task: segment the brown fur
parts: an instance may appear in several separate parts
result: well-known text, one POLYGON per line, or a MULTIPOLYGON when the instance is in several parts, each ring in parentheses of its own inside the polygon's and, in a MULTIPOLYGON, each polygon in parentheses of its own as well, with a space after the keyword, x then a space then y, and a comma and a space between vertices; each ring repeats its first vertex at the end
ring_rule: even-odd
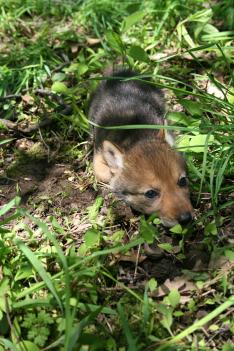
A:
MULTIPOLYGON (((189 197, 188 185, 179 186, 180 179, 186 177, 186 166, 182 155, 170 146, 172 139, 165 129, 155 130, 107 130, 103 128, 95 128, 95 135, 94 170, 97 180, 110 184, 113 192, 138 211, 149 214, 157 212, 162 220, 163 224, 170 227, 182 221, 182 217, 187 214, 193 218, 193 209, 189 197), (155 190, 159 195, 152 198, 146 197, 147 191, 155 190)), ((155 89, 151 93, 152 88, 134 81, 118 82, 102 83, 95 94, 90 109, 90 117, 97 123, 102 123, 110 125, 154 123, 159 124, 165 124, 161 116, 163 109, 163 102, 161 92, 155 89), (129 102, 133 111, 130 116, 127 107, 129 102), (157 101, 151 98, 151 94, 155 94, 157 101), (125 115, 127 122, 123 123, 125 115), (141 115, 138 114, 141 109, 141 115)))
POLYGON ((98 180, 106 183, 110 183, 115 193, 121 197, 128 203, 138 211, 149 214, 157 212, 166 226, 171 226, 177 223, 177 220, 183 212, 194 212, 189 199, 189 192, 188 187, 181 188, 177 185, 178 179, 186 174, 185 167, 185 163, 181 155, 171 148, 165 141, 155 138, 156 139, 143 143, 139 143, 128 152, 123 154, 124 160, 124 167, 121 169, 110 168, 105 160, 105 155, 101 152, 95 154, 94 161, 94 168, 96 176, 98 180), (144 193, 150 189, 159 189, 162 195, 157 199, 149 199, 145 198, 144 193))

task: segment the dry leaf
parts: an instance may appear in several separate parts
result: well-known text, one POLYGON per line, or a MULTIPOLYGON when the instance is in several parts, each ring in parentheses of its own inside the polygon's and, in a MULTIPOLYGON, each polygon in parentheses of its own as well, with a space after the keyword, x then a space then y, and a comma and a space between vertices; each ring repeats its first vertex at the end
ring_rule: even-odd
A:
POLYGON ((135 263, 140 263, 144 261, 147 257, 148 256, 141 255, 137 255, 137 253, 134 253, 130 255, 119 255, 119 256, 118 258, 116 254, 116 258, 119 260, 117 261, 123 261, 135 263))
POLYGON ((79 46, 77 45, 71 45, 71 52, 73 53, 77 53, 79 48, 79 46))
POLYGON ((213 82, 208 81, 207 86, 207 92, 212 95, 221 99, 224 99, 225 95, 223 91, 220 90, 217 86, 212 83, 213 82))
POLYGON ((22 100, 28 104, 32 104, 34 102, 34 98, 32 96, 25 94, 27 95, 22 95, 22 100))
POLYGON ((91 38, 89 37, 85 40, 87 40, 87 42, 90 46, 98 44, 102 41, 101 40, 100 38, 91 38))
POLYGON ((34 144, 34 143, 26 138, 21 139, 17 140, 15 144, 16 148, 22 151, 26 151, 32 148, 34 144))
POLYGON ((153 296, 160 297, 167 295, 172 289, 175 289, 179 291, 182 297, 184 293, 196 290, 197 289, 194 283, 190 281, 184 276, 179 276, 181 277, 177 277, 173 280, 171 280, 167 279, 164 283, 165 284, 160 285, 156 292, 152 292, 153 296))

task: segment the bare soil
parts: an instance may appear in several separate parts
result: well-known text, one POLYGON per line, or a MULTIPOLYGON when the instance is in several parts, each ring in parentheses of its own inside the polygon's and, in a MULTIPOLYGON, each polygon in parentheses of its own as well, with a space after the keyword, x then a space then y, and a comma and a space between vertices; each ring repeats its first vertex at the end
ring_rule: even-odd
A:
MULTIPOLYGON (((33 144, 24 140, 25 148, 20 150, 16 143, 11 144, 10 148, 5 148, 2 156, 4 160, 3 168, 0 178, 0 205, 7 203, 18 194, 21 198, 21 204, 34 215, 44 220, 49 216, 54 216, 61 225, 69 225, 70 234, 78 248, 82 241, 82 237, 86 230, 90 228, 91 224, 83 220, 88 207, 93 204, 98 195, 103 195, 104 203, 101 213, 104 217, 111 205, 114 218, 113 226, 117 229, 124 229, 128 236, 122 240, 126 243, 139 228, 139 214, 134 213, 127 205, 117 201, 113 207, 113 200, 108 191, 95 187, 94 179, 90 169, 77 163, 73 164, 61 162, 63 155, 59 153, 53 162, 49 162, 46 152, 36 155, 30 154, 33 144)), ((179 261, 176 256, 180 238, 173 237, 167 230, 162 228, 160 235, 160 241, 172 244, 175 250, 174 254, 166 252, 158 247, 157 243, 150 245, 145 244, 140 250, 136 249, 132 250, 130 256, 115 257, 111 259, 117 266, 119 271, 118 280, 138 287, 144 287, 145 281, 152 277, 161 283, 168 279, 171 280, 182 274, 182 269, 193 269, 197 271, 206 271, 209 263, 209 256, 201 242, 199 233, 187 241, 185 249, 185 259, 179 261)))

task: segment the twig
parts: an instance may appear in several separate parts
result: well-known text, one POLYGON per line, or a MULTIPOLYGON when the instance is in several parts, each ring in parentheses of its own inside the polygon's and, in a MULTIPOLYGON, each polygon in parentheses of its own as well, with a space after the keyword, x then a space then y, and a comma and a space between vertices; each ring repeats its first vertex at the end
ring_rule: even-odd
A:
POLYGON ((11 94, 4 96, 0 96, 0 102, 3 101, 10 99, 22 99, 22 96, 27 93, 32 94, 40 95, 49 96, 56 100, 57 101, 61 104, 67 106, 62 97, 62 96, 56 93, 46 89, 39 89, 33 90, 31 91, 27 89, 23 89, 22 92, 22 94, 11 94))
POLYGON ((2 96, 0 98, 0 102, 3 101, 10 99, 20 99, 22 96, 18 94, 8 94, 10 95, 2 96))
POLYGON ((49 118, 43 120, 39 123, 33 124, 30 126, 26 128, 23 128, 19 127, 17 123, 4 119, 0 119, 0 125, 1 123, 5 126, 10 129, 14 131, 19 132, 26 134, 28 134, 38 130, 39 129, 49 125, 53 122, 53 120, 49 118))
POLYGON ((134 281, 136 279, 137 267, 138 269, 139 256, 141 247, 141 243, 139 246, 138 244, 138 248, 137 253, 135 266, 134 275, 134 281))
MULTIPOLYGON (((4 296, 6 311, 6 317, 10 328, 12 333, 17 341, 20 341, 20 336, 17 329, 12 322, 10 316, 10 310, 8 300, 7 294, 4 295, 4 296)), ((23 344, 22 346, 24 346, 23 344)))
POLYGON ((68 61, 62 63, 51 71, 52 74, 57 72, 61 70, 65 67, 70 64, 70 63, 69 59, 68 61))
POLYGON ((48 153, 47 156, 48 164, 50 161, 50 148, 48 144, 46 144, 46 142, 44 140, 43 136, 42 136, 40 128, 39 129, 39 134, 42 141, 44 145, 47 149, 48 153))
POLYGON ((2 124, 8 128, 11 129, 15 130, 15 129, 19 130, 17 129, 17 125, 16 123, 6 119, 2 119, 1 117, 0 122, 0 124, 2 124))

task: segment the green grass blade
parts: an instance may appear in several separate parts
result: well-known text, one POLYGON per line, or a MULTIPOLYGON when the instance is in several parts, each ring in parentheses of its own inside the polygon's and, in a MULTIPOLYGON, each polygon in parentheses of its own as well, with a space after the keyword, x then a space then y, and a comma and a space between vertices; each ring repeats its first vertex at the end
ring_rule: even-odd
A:
POLYGON ((19 351, 19 349, 10 341, 4 338, 0 338, 0 344, 6 347, 6 350, 17 351, 19 351))
POLYGON ((6 213, 11 209, 14 207, 17 207, 18 206, 20 202, 20 199, 17 195, 15 198, 11 200, 8 204, 4 205, 0 208, 0 216, 4 215, 6 213))
POLYGON ((51 279, 48 274, 45 270, 41 263, 36 256, 20 239, 16 239, 16 243, 17 245, 31 263, 34 268, 40 276, 47 287, 49 289, 56 300, 61 310, 63 310, 62 304, 55 288, 53 284, 51 279))
POLYGON ((121 303, 118 303, 117 308, 119 315, 122 327, 123 327, 123 331, 125 335, 128 345, 128 351, 135 351, 139 349, 137 346, 137 342, 135 338, 134 338, 130 329, 129 324, 127 320, 126 315, 122 306, 121 303))
POLYGON ((234 305, 234 296, 231 296, 228 300, 223 303, 218 307, 203 318, 197 321, 192 325, 181 332, 171 339, 168 343, 169 344, 177 343, 178 342, 184 338, 188 336, 197 330, 201 328, 209 322, 218 316, 227 309, 234 305))

